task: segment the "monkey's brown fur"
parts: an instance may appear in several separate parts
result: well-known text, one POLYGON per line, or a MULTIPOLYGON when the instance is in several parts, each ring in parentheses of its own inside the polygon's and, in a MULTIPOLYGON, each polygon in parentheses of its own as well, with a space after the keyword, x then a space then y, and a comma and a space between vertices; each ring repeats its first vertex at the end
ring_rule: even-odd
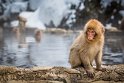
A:
POLYGON ((96 64, 96 69, 97 69, 101 70, 102 54, 104 42, 104 25, 103 27, 102 23, 95 19, 92 19, 88 21, 84 27, 84 29, 82 33, 76 38, 72 45, 70 50, 69 63, 70 63, 72 68, 75 68, 79 66, 83 66, 89 76, 93 76, 94 72, 92 65, 93 60, 95 60, 96 64), (91 41, 87 39, 87 35, 86 33, 89 28, 94 30, 96 33, 95 38, 91 41))

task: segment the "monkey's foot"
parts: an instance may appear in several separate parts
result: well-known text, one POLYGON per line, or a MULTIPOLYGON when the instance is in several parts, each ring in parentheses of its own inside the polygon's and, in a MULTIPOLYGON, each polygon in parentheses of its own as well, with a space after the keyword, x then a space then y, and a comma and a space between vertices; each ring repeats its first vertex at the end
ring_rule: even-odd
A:
POLYGON ((95 74, 93 70, 86 70, 86 72, 88 76, 88 77, 93 78, 94 78, 95 74))
POLYGON ((105 72, 106 70, 106 68, 96 68, 97 71, 100 71, 105 72))

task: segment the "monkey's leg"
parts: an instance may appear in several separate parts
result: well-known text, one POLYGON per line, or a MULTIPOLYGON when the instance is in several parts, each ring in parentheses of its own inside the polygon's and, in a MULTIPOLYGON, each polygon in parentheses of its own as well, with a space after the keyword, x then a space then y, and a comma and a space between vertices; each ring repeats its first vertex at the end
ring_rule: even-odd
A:
POLYGON ((95 76, 94 70, 90 62, 89 57, 85 56, 81 57, 81 60, 85 70, 86 70, 88 76, 92 78, 95 76))
POLYGON ((77 51, 74 49, 70 51, 69 62, 70 63, 72 68, 75 68, 81 65, 81 61, 80 60, 78 51, 77 51))

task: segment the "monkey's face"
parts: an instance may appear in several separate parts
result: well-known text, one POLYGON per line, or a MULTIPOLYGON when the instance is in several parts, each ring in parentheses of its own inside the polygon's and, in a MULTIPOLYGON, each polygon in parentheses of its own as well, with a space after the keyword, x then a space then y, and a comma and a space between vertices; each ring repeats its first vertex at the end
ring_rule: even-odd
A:
POLYGON ((95 42, 100 40, 104 34, 104 27, 103 29, 104 25, 103 27, 102 23, 95 19, 90 19, 92 20, 89 20, 86 24, 84 28, 84 32, 86 40, 89 42, 95 42))
POLYGON ((88 41, 89 40, 90 41, 94 40, 94 39, 96 35, 96 34, 95 30, 91 29, 88 29, 86 33, 88 41))

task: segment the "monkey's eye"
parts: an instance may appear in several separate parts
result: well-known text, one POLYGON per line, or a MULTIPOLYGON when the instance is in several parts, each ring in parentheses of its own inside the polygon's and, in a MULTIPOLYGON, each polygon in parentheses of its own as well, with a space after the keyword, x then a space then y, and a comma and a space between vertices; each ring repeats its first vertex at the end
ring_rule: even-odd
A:
POLYGON ((93 29, 89 29, 88 28, 87 33, 96 34, 96 33, 93 29))
POLYGON ((93 30, 89 31, 92 33, 95 33, 95 31, 93 30))

